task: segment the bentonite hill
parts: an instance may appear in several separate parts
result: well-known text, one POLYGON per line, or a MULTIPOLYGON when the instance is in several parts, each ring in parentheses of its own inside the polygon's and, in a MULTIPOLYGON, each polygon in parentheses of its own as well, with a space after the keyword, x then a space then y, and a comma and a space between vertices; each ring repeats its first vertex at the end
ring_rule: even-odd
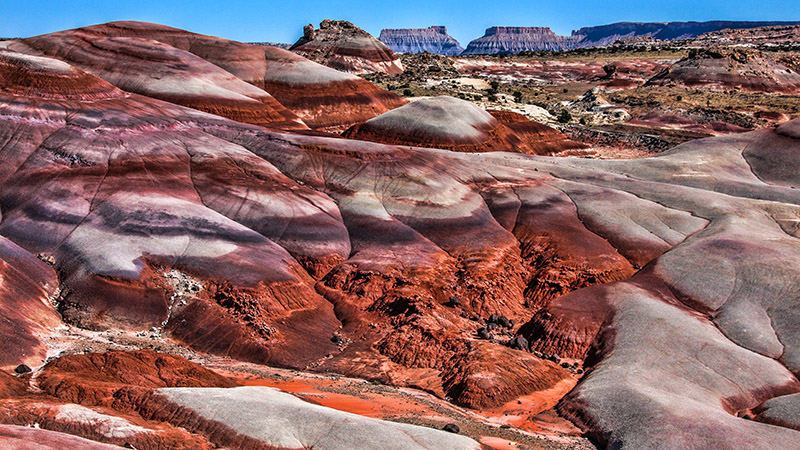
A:
POLYGON ((670 57, 615 59, 614 65, 584 60, 441 59, 426 53, 404 69, 397 54, 348 21, 325 21, 289 49, 237 42, 143 22, 115 22, 0 43, 0 448, 7 449, 558 449, 800 449, 800 123, 767 107, 795 102, 800 83, 792 58, 750 50, 713 48, 670 57), (682 144, 638 159, 611 159, 575 128, 570 111, 617 127, 680 134, 682 144), (504 95, 502 85, 528 76, 566 97, 559 121, 533 122, 530 117, 553 117, 543 107, 503 108, 530 93, 504 95), (745 129, 713 117, 711 99, 759 95, 765 119, 745 129), (488 111, 469 93, 416 97, 412 90, 456 85, 487 86, 488 111), (709 99, 706 110, 676 109, 671 89, 709 99), (633 110, 618 108, 615 91, 652 96, 633 110), (415 63, 451 78, 416 80, 415 63), (364 71, 406 95, 395 94, 351 73, 364 71), (573 83, 593 89, 574 96, 573 83))

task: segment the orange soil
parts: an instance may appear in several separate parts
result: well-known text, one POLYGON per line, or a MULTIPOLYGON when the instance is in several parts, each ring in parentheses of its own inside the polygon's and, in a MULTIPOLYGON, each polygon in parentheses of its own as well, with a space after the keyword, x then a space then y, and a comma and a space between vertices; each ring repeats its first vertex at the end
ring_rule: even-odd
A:
POLYGON ((519 448, 518 444, 507 440, 502 438, 485 436, 480 439, 480 443, 493 449, 498 450, 514 450, 519 448))
MULTIPOLYGON (((578 378, 570 378, 562 381, 552 388, 515 399, 499 407, 486 410, 472 410, 455 406, 445 401, 433 398, 416 400, 414 395, 429 396, 409 389, 400 389, 395 393, 390 391, 372 392, 367 389, 360 389, 359 385, 366 382, 349 379, 342 381, 319 376, 296 374, 291 378, 263 378, 259 376, 247 376, 215 367, 216 371, 233 378, 239 383, 250 386, 268 386, 293 394, 308 401, 331 408, 368 417, 389 420, 400 417, 421 418, 449 423, 453 419, 435 412, 427 402, 433 401, 456 414, 463 415, 494 426, 507 425, 536 434, 563 435, 581 435, 580 431, 571 423, 557 415, 552 409, 561 397, 567 394, 577 383, 578 378), (353 392, 331 392, 332 390, 347 391, 353 392)), ((487 445, 500 449, 493 444, 487 445)))
POLYGON ((578 378, 569 378, 563 380, 551 389, 535 392, 511 401, 499 407, 478 412, 485 417, 487 422, 502 425, 508 425, 537 433, 563 433, 574 434, 574 426, 559 418, 554 414, 550 415, 544 414, 539 418, 539 414, 553 408, 559 400, 577 385, 578 378))
POLYGON ((434 414, 423 404, 400 396, 373 393, 363 391, 352 394, 345 394, 329 392, 325 388, 333 387, 337 384, 334 380, 322 379, 284 380, 257 379, 239 380, 242 384, 252 386, 265 386, 277 388, 285 392, 291 393, 308 401, 339 410, 358 414, 363 416, 383 419, 393 416, 407 416, 422 417, 431 419, 446 420, 446 417, 434 414))

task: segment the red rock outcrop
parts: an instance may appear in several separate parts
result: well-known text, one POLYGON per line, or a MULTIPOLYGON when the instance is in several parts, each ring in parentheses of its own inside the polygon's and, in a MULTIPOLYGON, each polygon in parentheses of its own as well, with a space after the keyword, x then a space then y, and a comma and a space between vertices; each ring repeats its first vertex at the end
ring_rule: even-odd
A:
POLYGON ((148 350, 131 352, 116 351, 65 356, 48 363, 37 377, 38 386, 45 392, 55 397, 69 402, 93 406, 111 406, 123 410, 135 407, 138 397, 152 390, 165 387, 232 387, 237 385, 233 381, 201 367, 179 356, 158 353, 148 350))
POLYGON ((800 74, 758 51, 738 48, 728 49, 713 48, 709 49, 692 49, 688 57, 681 60, 649 80, 645 85, 662 85, 674 83, 693 88, 701 87, 720 90, 739 89, 749 92, 760 92, 794 94, 800 93, 800 74))
POLYGON ((359 73, 380 72, 390 74, 398 74, 403 72, 403 67, 399 57, 384 43, 376 39, 367 32, 347 21, 338 21, 326 19, 320 23, 319 29, 314 30, 313 25, 305 26, 304 35, 289 49, 295 52, 329 67, 349 73, 359 73))
POLYGON ((567 150, 583 149, 587 147, 580 143, 569 140, 564 134, 557 130, 546 125, 530 120, 521 114, 510 111, 487 110, 491 115, 520 138, 522 145, 515 147, 517 152, 521 148, 529 147, 530 151, 521 151, 521 153, 545 155, 561 152, 567 150))
POLYGON ((383 143, 445 149, 461 152, 506 151, 531 154, 550 154, 569 149, 586 148, 581 144, 568 140, 562 133, 545 125, 533 122, 519 114, 505 111, 485 111, 469 102, 451 97, 443 96, 418 100, 352 127, 342 135, 349 138, 383 143))

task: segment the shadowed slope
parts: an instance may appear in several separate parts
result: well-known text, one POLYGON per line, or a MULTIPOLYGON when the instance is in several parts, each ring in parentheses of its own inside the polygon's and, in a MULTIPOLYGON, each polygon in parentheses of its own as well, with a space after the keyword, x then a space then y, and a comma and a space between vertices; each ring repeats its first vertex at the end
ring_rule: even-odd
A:
POLYGON ((49 302, 49 297, 55 293, 58 284, 54 271, 46 264, 5 238, 0 237, 0 319, 0 341, 3 350, 0 354, 0 367, 12 368, 20 364, 38 365, 46 357, 46 348, 40 337, 50 333, 60 322, 59 317, 49 302))

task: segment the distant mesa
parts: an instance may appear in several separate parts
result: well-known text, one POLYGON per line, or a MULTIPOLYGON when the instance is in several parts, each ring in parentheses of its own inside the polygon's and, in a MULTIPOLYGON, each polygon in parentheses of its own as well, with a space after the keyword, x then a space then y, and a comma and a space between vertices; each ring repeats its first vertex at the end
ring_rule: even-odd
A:
POLYGON ((747 92, 768 92, 788 94, 800 94, 800 74, 796 71, 756 50, 737 48, 712 48, 708 49, 692 49, 689 55, 650 79, 645 85, 656 85, 679 84, 694 88, 708 88, 718 90, 740 89, 747 92))
POLYGON ((456 56, 461 54, 464 50, 457 40, 450 36, 445 26, 432 26, 427 28, 413 29, 382 29, 379 40, 385 44, 395 52, 410 53, 419 53, 426 52, 449 56, 456 56))
POLYGON ((304 27, 304 35, 289 49, 319 63, 338 70, 354 74, 380 72, 391 74, 398 74, 403 72, 403 68, 399 58, 391 49, 364 30, 347 21, 339 21, 326 19, 320 23, 320 28, 316 29, 310 24, 304 27))
POLYGON ((572 36, 582 36, 579 47, 593 47, 609 45, 620 39, 643 36, 648 36, 658 40, 670 40, 694 38, 706 33, 727 29, 746 29, 770 26, 800 25, 800 22, 778 21, 763 22, 745 21, 708 21, 706 22, 674 22, 652 23, 622 22, 606 25, 582 28, 572 32, 572 36))
POLYGON ((581 36, 561 36, 554 33, 549 27, 508 27, 496 26, 486 29, 484 36, 470 42, 463 53, 464 55, 481 54, 515 54, 525 51, 549 50, 554 51, 576 48, 581 40, 581 36))
POLYGON ((570 36, 557 35, 548 27, 511 27, 497 26, 488 28, 483 36, 470 42, 462 55, 483 54, 516 54, 526 51, 557 51, 613 45, 619 41, 645 45, 649 39, 634 39, 638 38, 651 38, 655 40, 670 40, 694 38, 707 33, 728 29, 747 29, 772 26, 783 26, 800 25, 800 22, 748 22, 726 21, 711 21, 707 22, 676 22, 654 23, 622 22, 599 26, 587 27, 572 31, 570 36))

